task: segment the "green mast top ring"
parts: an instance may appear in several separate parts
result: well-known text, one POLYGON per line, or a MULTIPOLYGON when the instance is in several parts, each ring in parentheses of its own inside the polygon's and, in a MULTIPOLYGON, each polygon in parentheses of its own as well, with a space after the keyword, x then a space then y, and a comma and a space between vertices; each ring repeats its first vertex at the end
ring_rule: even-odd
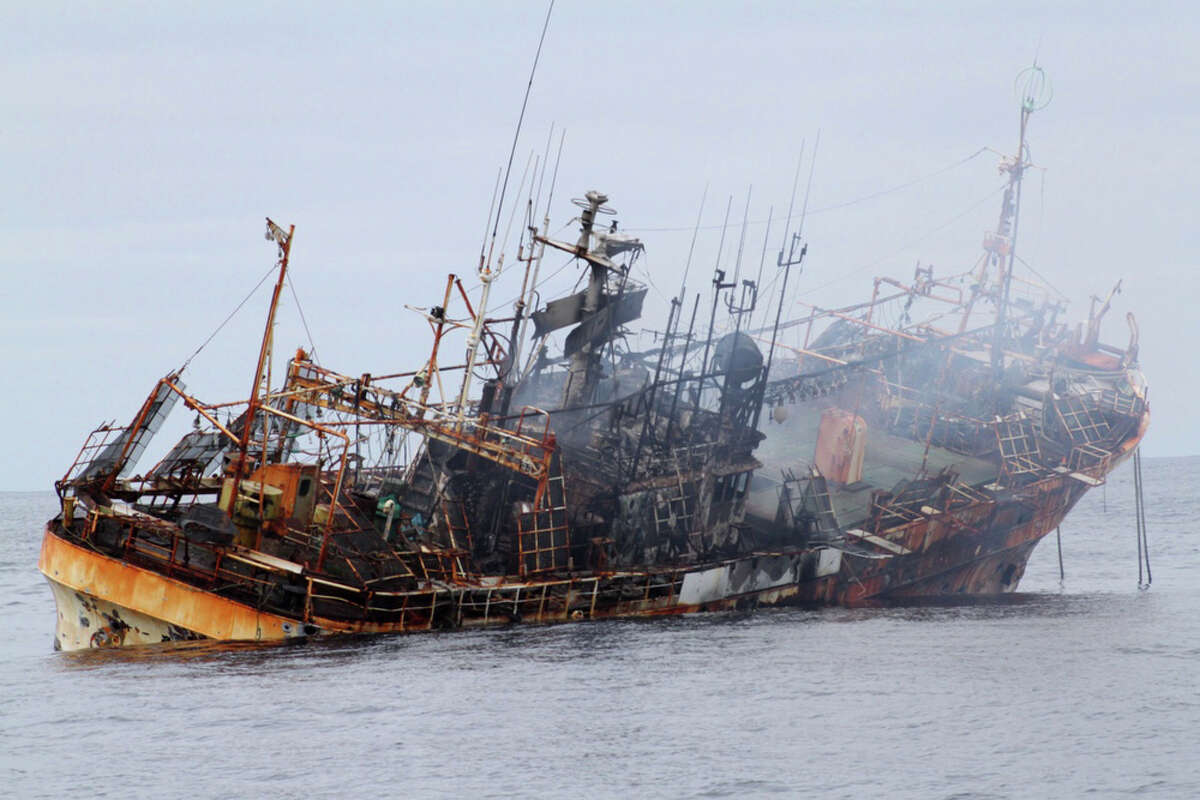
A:
POLYGON ((1043 69, 1037 65, 1036 60, 1033 65, 1020 72, 1014 82, 1014 90, 1021 104, 1022 110, 1028 113, 1045 108, 1053 98, 1053 88, 1050 80, 1043 69))

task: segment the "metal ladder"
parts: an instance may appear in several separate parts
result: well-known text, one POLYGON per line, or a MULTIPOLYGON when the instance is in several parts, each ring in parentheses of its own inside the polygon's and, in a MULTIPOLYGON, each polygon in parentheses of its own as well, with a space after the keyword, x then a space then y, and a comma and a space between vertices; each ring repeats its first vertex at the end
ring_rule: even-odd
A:
POLYGON ((518 574, 522 576, 554 569, 567 569, 570 565, 570 539, 567 521, 566 493, 560 453, 556 452, 551 458, 550 471, 540 487, 532 508, 517 515, 517 548, 518 574))

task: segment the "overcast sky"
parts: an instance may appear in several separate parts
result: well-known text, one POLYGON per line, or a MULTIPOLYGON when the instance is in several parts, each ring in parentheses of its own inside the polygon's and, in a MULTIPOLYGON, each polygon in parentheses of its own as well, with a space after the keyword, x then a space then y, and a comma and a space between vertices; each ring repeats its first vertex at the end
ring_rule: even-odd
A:
MULTIPOLYGON (((507 154, 546 6, 534 3, 192 3, 5 3, 0 11, 0 231, 2 399, 8 449, 0 467, 0 489, 45 489, 66 470, 87 433, 104 419, 127 422, 156 379, 182 363, 260 279, 275 255, 262 235, 264 215, 297 227, 291 274, 323 363, 348 375, 411 368, 426 352, 425 324, 403 308, 436 304, 447 271, 472 277, 495 175, 507 154)), ((1124 312, 1137 314, 1154 418, 1146 444, 1147 455, 1200 454, 1195 347, 1200 340, 1195 146, 1200 140, 1200 16, 1194 3, 587 3, 558 0, 551 22, 516 158, 515 184, 530 152, 542 153, 551 123, 566 129, 552 228, 573 216, 569 199, 593 188, 607 192, 623 226, 642 232, 650 277, 663 295, 677 292, 701 194, 708 185, 705 225, 719 225, 730 195, 738 219, 751 184, 753 220, 783 214, 801 142, 820 134, 810 206, 817 211, 934 174, 987 146, 1006 153, 1015 149, 1018 114, 1012 79, 1037 56, 1054 83, 1054 101, 1032 118, 1029 139, 1037 169, 1028 175, 1019 249, 1024 258, 1071 298, 1071 316, 1085 319, 1089 297, 1125 280, 1104 331, 1107 341, 1125 344, 1124 312)), ((809 303, 848 303, 865 297, 876 274, 910 277, 918 259, 945 274, 971 267, 998 212, 998 157, 986 153, 900 191, 809 216, 804 230, 811 249, 800 288, 809 303)), ((268 296, 265 286, 193 362, 184 379, 201 399, 226 400, 247 396, 268 296)), ((689 285, 702 289, 717 259, 718 229, 701 232, 689 285)), ((291 297, 283 304, 277 338, 280 356, 307 340, 291 297)), ((756 268, 765 227, 751 226, 744 258, 756 268)), ((546 291, 568 290, 577 276, 571 266, 546 291)), ((646 305, 651 324, 665 306, 656 290, 646 305)))

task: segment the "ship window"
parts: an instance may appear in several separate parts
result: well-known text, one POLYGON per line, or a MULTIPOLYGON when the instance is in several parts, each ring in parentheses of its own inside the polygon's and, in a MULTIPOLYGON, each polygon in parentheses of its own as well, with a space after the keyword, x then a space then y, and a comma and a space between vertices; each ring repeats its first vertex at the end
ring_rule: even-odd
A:
POLYGON ((311 488, 311 479, 306 477, 300 480, 297 492, 297 496, 302 498, 307 496, 311 488))

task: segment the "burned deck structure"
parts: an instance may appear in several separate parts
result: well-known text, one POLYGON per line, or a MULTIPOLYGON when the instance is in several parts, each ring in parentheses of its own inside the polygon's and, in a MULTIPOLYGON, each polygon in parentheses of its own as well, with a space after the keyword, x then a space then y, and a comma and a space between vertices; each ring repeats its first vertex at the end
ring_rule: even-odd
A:
POLYGON ((644 243, 602 220, 613 213, 600 191, 576 199, 579 236, 573 242, 549 238, 549 206, 539 226, 530 202, 518 258, 521 289, 511 317, 488 317, 489 295, 504 262, 481 254, 477 298, 452 274, 434 304, 414 309, 430 326, 429 355, 406 370, 343 375, 298 349, 278 382, 272 376, 274 319, 296 232, 266 221, 279 268, 247 399, 210 403, 189 392, 178 369, 158 381, 128 425, 104 424, 92 433, 57 487, 62 511, 46 525, 39 565, 58 603, 56 648, 81 649, 199 638, 269 640, 352 632, 380 633, 692 612, 784 603, 868 603, 894 597, 1012 592, 1037 541, 1055 528, 1079 497, 1134 451, 1149 422, 1146 386, 1137 369, 1137 329, 1122 349, 1099 343, 1099 329, 1112 297, 1095 304, 1085 328, 1059 322, 1063 306, 1013 271, 1026 123, 1035 103, 1025 100, 1018 155, 1002 165, 1010 179, 998 223, 974 269, 943 279, 920 266, 909 283, 880 277, 868 301, 837 309, 786 309, 786 288, 802 267, 805 245, 795 233, 778 259, 782 280, 770 329, 750 329, 746 322, 760 302, 758 283, 717 269, 709 298, 673 298, 665 330, 648 350, 630 346, 628 325, 641 316, 648 289, 633 277, 644 243), (581 290, 541 304, 535 292, 546 251, 565 253, 581 271, 581 290), (157 463, 137 472, 151 439, 177 406, 195 414, 195 424, 157 463))
MULTIPOLYGON (((290 360, 281 387, 268 389, 272 322, 294 235, 268 220, 268 234, 279 250, 279 273, 248 402, 209 404, 188 393, 177 371, 161 378, 129 425, 106 424, 92 433, 58 488, 64 510, 47 528, 40 566, 52 585, 60 611, 57 644, 67 649, 189 638, 282 638, 334 632, 385 632, 684 611, 710 599, 693 584, 696 571, 745 561, 745 498, 762 435, 755 427, 768 375, 759 349, 747 337, 701 338, 693 328, 683 335, 705 368, 689 372, 687 355, 634 353, 619 346, 621 326, 639 317, 646 290, 630 278, 630 265, 643 249, 638 240, 596 228, 595 217, 607 213, 606 196, 593 191, 580 200, 580 239, 568 244, 533 233, 524 267, 535 272, 546 247, 568 252, 587 268, 587 287, 524 318, 485 319, 486 295, 474 306, 458 277, 449 276, 441 303, 421 310, 432 330, 431 355, 418 369, 394 374, 347 376, 318 365, 302 349, 290 360), (196 412, 196 425, 150 470, 132 476, 133 466, 174 405, 196 412), (516 343, 528 322, 535 342, 569 327, 563 353, 553 359, 538 345, 522 364, 516 343), (467 338, 465 363, 444 366, 445 341, 456 332, 467 338), (355 446, 368 438, 380 444, 381 463, 364 466, 355 446), (471 386, 483 370, 478 398, 471 386)), ((820 556, 796 547, 782 559, 794 570, 820 556)))

